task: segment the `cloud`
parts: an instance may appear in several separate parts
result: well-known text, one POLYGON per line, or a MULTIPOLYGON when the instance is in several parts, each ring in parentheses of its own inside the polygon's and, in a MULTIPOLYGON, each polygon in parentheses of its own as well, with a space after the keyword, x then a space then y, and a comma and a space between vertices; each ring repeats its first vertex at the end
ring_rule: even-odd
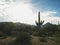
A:
POLYGON ((57 13, 53 11, 45 11, 41 13, 41 16, 48 17, 49 15, 49 17, 54 15, 55 14, 57 13))
POLYGON ((41 20, 42 20, 46 21, 43 23, 45 23, 49 22, 54 24, 58 24, 58 21, 60 21, 60 17, 55 17, 54 15, 58 14, 56 13, 58 12, 50 11, 43 11, 45 12, 41 12, 41 20))
POLYGON ((30 3, 31 0, 14 0, 14 1, 16 4, 23 3, 30 3))
POLYGON ((32 8, 30 4, 19 3, 21 4, 9 5, 5 5, 5 9, 3 8, 5 11, 2 10, 0 13, 5 15, 3 16, 5 21, 6 21, 19 22, 31 24, 34 24, 34 20, 35 22, 34 18, 35 18, 33 11, 32 12, 32 8))
MULTIPOLYGON (((30 2, 30 0, 10 0, 11 2, 13 2, 13 3, 10 4, 6 4, 6 5, 0 5, 0 8, 1 10, 0 10, 0 13, 1 15, 0 16, 1 18, 0 18, 0 21, 22 22, 22 23, 33 24, 35 25, 35 20, 37 20, 38 19, 38 12, 39 10, 38 10, 32 6, 32 4, 29 3, 30 2), (14 1, 16 1, 14 2, 14 1), (19 2, 19 3, 18 2, 19 2), (14 4, 13 4, 14 3, 14 4)), ((54 11, 49 11, 49 10, 48 11, 45 11, 45 10, 43 12, 41 11, 41 20, 44 20, 45 22, 44 23, 51 22, 52 21, 52 23, 54 23, 57 24, 57 21, 59 21, 60 19, 59 17, 54 17, 55 14, 57 14, 57 12, 54 11)))

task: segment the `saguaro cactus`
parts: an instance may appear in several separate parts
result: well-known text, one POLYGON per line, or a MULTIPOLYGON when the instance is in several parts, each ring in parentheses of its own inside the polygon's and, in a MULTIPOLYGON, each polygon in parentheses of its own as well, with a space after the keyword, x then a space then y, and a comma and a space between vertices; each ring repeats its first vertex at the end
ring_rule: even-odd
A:
POLYGON ((36 20, 36 25, 39 27, 45 22, 41 20, 40 17, 40 12, 38 12, 38 23, 36 20))
POLYGON ((44 37, 46 37, 44 32, 41 28, 41 26, 44 22, 44 19, 43 22, 40 18, 40 12, 38 12, 38 23, 36 20, 37 29, 39 33, 39 36, 43 38, 40 38, 41 43, 42 42, 46 42, 46 38, 44 37))
POLYGON ((38 21, 36 21, 36 26, 37 24, 36 28, 37 26, 37 31, 38 31, 40 36, 43 35, 43 33, 42 35, 43 31, 41 27, 41 25, 45 22, 41 20, 40 17, 40 12, 38 12, 38 21))

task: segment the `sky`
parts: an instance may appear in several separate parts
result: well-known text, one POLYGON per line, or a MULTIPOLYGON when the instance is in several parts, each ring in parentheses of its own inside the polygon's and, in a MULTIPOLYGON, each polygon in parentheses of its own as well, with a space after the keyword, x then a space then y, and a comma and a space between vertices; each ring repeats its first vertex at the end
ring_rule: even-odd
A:
POLYGON ((40 10, 41 15, 40 13, 41 17, 42 22, 44 19, 44 24, 48 22, 55 24, 58 24, 58 21, 60 21, 60 0, 0 0, 0 22, 19 22, 29 24, 35 25, 35 20, 39 19, 38 18, 38 13, 40 10))

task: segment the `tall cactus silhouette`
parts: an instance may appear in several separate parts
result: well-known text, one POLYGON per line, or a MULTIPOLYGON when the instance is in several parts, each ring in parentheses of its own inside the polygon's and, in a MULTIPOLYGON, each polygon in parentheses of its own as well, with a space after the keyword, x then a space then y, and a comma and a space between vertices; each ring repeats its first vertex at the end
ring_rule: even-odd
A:
POLYGON ((45 22, 41 20, 40 17, 40 12, 38 12, 38 23, 37 21, 35 22, 38 27, 39 27, 45 22))
MULTIPOLYGON (((40 12, 38 12, 38 21, 36 21, 37 28, 39 36, 43 38, 40 38, 40 40, 41 42, 46 42, 46 38, 44 37, 46 37, 44 31, 45 30, 42 30, 41 26, 44 22, 44 19, 43 22, 40 18, 40 12)), ((42 43, 42 44, 43 44, 44 43, 42 43)))

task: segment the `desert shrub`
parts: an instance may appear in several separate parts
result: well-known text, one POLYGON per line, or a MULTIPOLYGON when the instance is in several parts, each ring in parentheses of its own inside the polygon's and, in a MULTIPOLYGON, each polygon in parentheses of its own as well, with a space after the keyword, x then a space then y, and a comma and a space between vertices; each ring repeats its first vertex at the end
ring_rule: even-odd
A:
POLYGON ((56 45, 60 45, 60 32, 57 32, 55 36, 56 45))
POLYGON ((39 36, 39 32, 33 32, 33 34, 31 35, 38 36, 39 36))
POLYGON ((6 34, 2 32, 0 32, 0 37, 6 37, 6 34))
POLYGON ((45 37, 41 37, 39 38, 40 42, 47 42, 47 38, 45 37))
POLYGON ((30 39, 31 41, 31 39, 30 35, 28 33, 24 32, 20 32, 18 36, 17 36, 15 41, 15 45, 30 45, 31 43, 30 39))

